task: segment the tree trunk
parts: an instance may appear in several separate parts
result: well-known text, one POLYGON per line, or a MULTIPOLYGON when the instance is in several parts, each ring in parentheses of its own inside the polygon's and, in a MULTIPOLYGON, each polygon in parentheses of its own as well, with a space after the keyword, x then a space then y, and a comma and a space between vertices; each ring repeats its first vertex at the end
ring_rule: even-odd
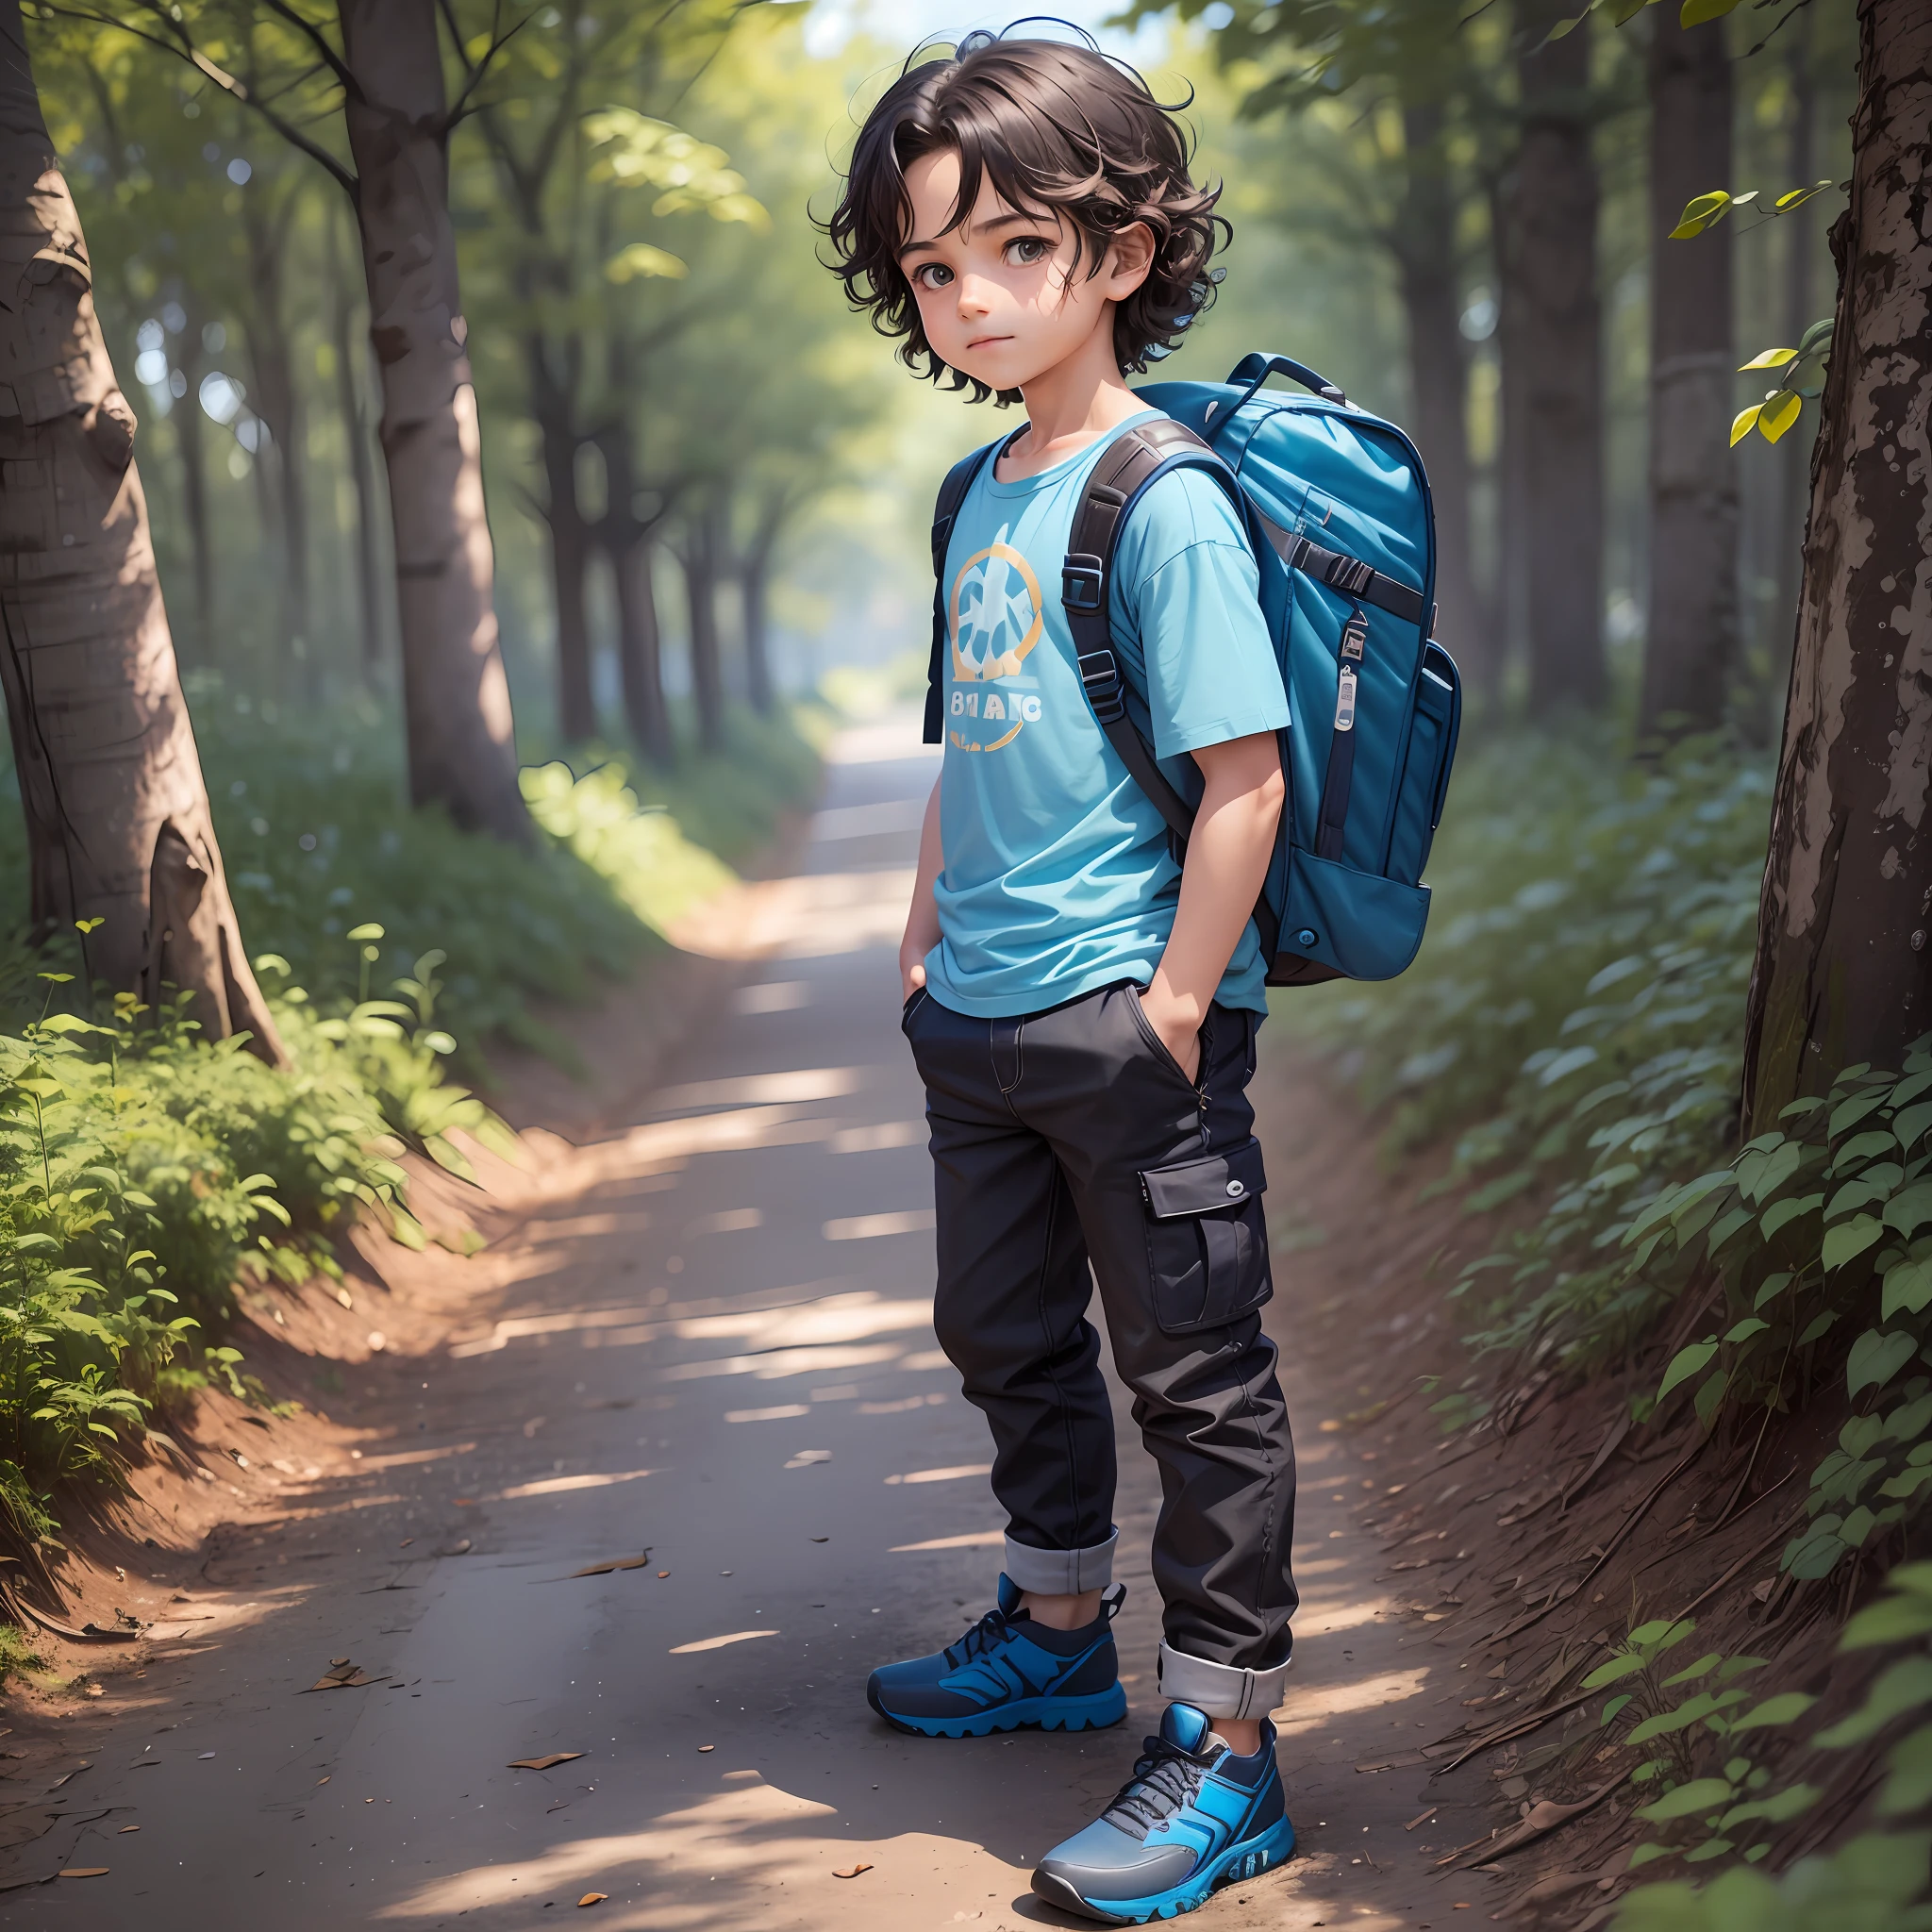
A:
POLYGON ((1411 432, 1429 473, 1437 535, 1436 596, 1440 635, 1479 686, 1494 681, 1485 661, 1495 648, 1482 622, 1471 558, 1471 467, 1468 444, 1466 386, 1455 229, 1455 204, 1442 141, 1444 109, 1434 100, 1404 105, 1405 190, 1395 237, 1398 275, 1406 316, 1412 408, 1411 432))
POLYGON ((662 683, 661 639, 652 576, 652 544, 646 536, 611 558, 616 587, 620 662, 626 718, 632 735, 641 751, 656 762, 669 764, 675 751, 662 683))
POLYGON ((185 394, 177 401, 174 418, 183 480, 183 509, 190 530, 195 596, 197 660, 202 666, 214 666, 220 657, 216 625, 215 562, 207 486, 207 448, 199 390, 203 350, 198 315, 192 303, 184 301, 187 322, 175 359, 186 385, 185 394))
POLYGON ((293 687, 305 698, 318 695, 309 644, 308 543, 301 389, 295 375, 293 348, 284 312, 284 273, 291 209, 276 210, 267 205, 268 185, 265 180, 243 189, 243 227, 247 239, 251 300, 246 330, 257 392, 250 401, 268 431, 273 453, 258 445, 254 453, 276 525, 275 548, 279 552, 281 648, 298 666, 293 687))
MULTIPOLYGON (((1775 452, 1773 540, 1776 546, 1775 598, 1766 640, 1770 660, 1767 690, 1772 699, 1787 684, 1802 574, 1808 455, 1803 437, 1786 438, 1775 452)), ((1792 43, 1788 55, 1792 113, 1786 164, 1787 180, 1791 189, 1809 184, 1814 177, 1818 91, 1813 67, 1813 11, 1805 7, 1789 25, 1792 43)), ((1813 321, 1812 256, 1818 231, 1808 210, 1799 210, 1782 218, 1784 299, 1780 343, 1793 348, 1813 321)), ((1777 722, 1774 716, 1765 721, 1762 736, 1767 741, 1777 722)))
POLYGON ((360 637, 359 658, 362 681, 372 691, 384 684, 384 590, 378 551, 376 490, 362 385, 358 375, 358 355, 352 285, 340 270, 336 212, 332 208, 326 218, 329 275, 333 295, 332 317, 339 408, 356 500, 355 550, 360 637))
POLYGON ((680 558, 686 581, 689 613, 691 682, 697 714, 699 744, 705 752, 718 752, 724 748, 724 703, 716 608, 717 573, 716 517, 710 505, 695 509, 688 521, 680 558))
POLYGON ((748 695, 752 708, 761 715, 769 715, 774 708, 774 695, 769 659, 768 600, 770 552, 756 550, 747 559, 740 576, 748 695))
POLYGON ((247 1030, 253 1051, 275 1065, 287 1058, 251 972, 230 902, 161 597, 142 491, 132 457, 135 415, 119 389, 92 305, 91 270, 76 213, 39 107, 17 0, 0 0, 0 461, 9 481, 0 507, 0 663, 28 838, 33 928, 42 936, 90 919, 103 923, 81 941, 87 976, 158 1006, 171 984, 192 995, 192 1014, 210 1040, 247 1030))
POLYGON ((1667 239, 1689 200, 1731 179, 1732 78, 1723 19, 1688 29, 1658 17, 1649 52, 1650 167, 1649 596, 1638 729, 1641 740, 1715 728, 1725 715, 1728 682, 1739 648, 1739 487, 1729 441, 1735 354, 1732 321, 1732 223, 1688 242, 1667 239))
POLYGON ((545 519, 550 532, 556 624, 558 728, 566 742, 579 743, 596 736, 597 726, 586 584, 591 532, 581 511, 576 491, 576 458, 580 439, 572 404, 575 384, 558 382, 549 365, 544 336, 533 331, 525 343, 532 411, 540 429, 546 490, 545 519))
POLYGON ((1793 1097, 1824 1091, 1840 1068, 1860 1061, 1895 1069, 1905 1047, 1932 1027, 1932 825, 1927 825, 1932 743, 1932 225, 1925 188, 1932 172, 1932 13, 1922 0, 1861 0, 1859 77, 1849 207, 1831 233, 1840 276, 1835 332, 1814 458, 1803 590, 1747 1017, 1742 1117, 1746 1136, 1768 1130, 1793 1097))
POLYGON ((1486 659, 1479 657, 1475 668, 1479 678, 1486 671, 1490 696, 1500 699, 1508 666, 1526 658, 1528 630, 1526 545, 1526 403, 1522 348, 1520 275, 1516 267, 1515 180, 1513 168, 1498 175, 1490 195, 1492 258, 1496 280, 1497 315, 1495 336, 1498 363, 1498 425, 1495 488, 1496 518, 1495 577, 1486 608, 1494 647, 1486 659))
POLYGON ((441 804, 458 825, 528 844, 532 833, 518 784, 512 713, 492 604, 493 553, 486 514, 475 396, 468 358, 448 195, 446 107, 434 0, 341 0, 345 58, 361 89, 345 103, 346 126, 358 177, 358 214, 383 406, 379 435, 387 468, 397 575, 404 702, 412 800, 418 805, 441 804))
POLYGON ((1529 49, 1520 58, 1523 130, 1515 181, 1517 244, 1510 252, 1517 287, 1524 421, 1524 541, 1530 661, 1529 706, 1535 715, 1599 706, 1607 691, 1602 644, 1603 429, 1599 303, 1596 283, 1598 185, 1589 106, 1591 17, 1560 39, 1544 41, 1545 33, 1570 11, 1569 0, 1519 0, 1517 25, 1529 49))

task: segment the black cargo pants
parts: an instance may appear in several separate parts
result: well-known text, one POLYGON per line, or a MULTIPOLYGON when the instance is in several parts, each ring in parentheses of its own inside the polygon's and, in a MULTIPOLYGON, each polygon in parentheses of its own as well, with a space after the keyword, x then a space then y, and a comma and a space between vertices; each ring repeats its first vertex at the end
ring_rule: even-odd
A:
POLYGON ((1247 1097, 1258 1015, 1214 1006, 1202 1031, 1198 1079, 1190 1082, 1142 1013, 1138 987, 1121 983, 1037 1014, 991 1020, 963 1017, 921 990, 908 1003, 902 1023, 924 1083, 937 1184, 937 1336, 994 1436, 993 1491, 1008 1516, 1005 1569, 1022 1590, 1055 1594, 1106 1587, 1114 1551, 1115 1437, 1088 1299, 1097 1280, 1119 1375, 1134 1394, 1133 1415, 1160 1470, 1163 1498, 1154 1537, 1153 1574, 1164 1602, 1161 1690, 1219 1718, 1260 1717, 1281 1701, 1296 1598, 1291 1569, 1295 1466, 1288 1420, 1259 1308, 1272 1288, 1261 1196, 1265 1183, 1247 1097))

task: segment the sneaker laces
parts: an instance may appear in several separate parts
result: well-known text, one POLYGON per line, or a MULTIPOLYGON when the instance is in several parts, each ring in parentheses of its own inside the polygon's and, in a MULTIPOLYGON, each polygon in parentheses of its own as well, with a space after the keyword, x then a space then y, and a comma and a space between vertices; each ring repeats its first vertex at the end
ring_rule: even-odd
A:
POLYGON ((946 1647, 943 1653, 949 1669, 955 1669, 1004 1644, 1015 1634, 1011 1621, 1004 1610, 996 1607, 990 1610, 954 1644, 946 1647))
POLYGON ((1136 1762, 1132 1775, 1102 1814, 1103 1819, 1141 1836, 1184 1807, 1193 1798, 1215 1756, 1190 1753, 1160 1736, 1144 1738, 1144 1755, 1136 1762))

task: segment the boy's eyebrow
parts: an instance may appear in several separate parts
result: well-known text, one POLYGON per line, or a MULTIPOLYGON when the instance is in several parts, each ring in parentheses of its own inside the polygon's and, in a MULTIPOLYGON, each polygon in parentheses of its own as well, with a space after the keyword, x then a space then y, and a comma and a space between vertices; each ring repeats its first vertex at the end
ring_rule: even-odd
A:
MULTIPOLYGON (((1013 225, 1045 225, 1054 219, 1049 215, 1020 210, 1011 210, 968 225, 964 232, 985 233, 1013 225)), ((916 252, 938 249, 941 237, 928 240, 915 240, 903 244, 897 253, 901 258, 916 252)))

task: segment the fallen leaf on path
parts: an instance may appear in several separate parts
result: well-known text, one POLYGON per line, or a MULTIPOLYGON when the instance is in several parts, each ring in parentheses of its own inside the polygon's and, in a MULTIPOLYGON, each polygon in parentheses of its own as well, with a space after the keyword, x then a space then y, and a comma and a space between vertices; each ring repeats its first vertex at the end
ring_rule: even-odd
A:
POLYGON ((455 1507, 476 1507, 477 1499, 471 1497, 458 1497, 453 1499, 455 1507))
POLYGON ((49 1790, 58 1790, 74 1777, 92 1768, 92 1763, 83 1763, 58 1777, 48 1787, 49 1790))
POLYGON ((346 1658, 333 1660, 331 1669, 303 1693, 346 1688, 360 1688, 388 1680, 386 1676, 373 1677, 346 1658))
POLYGON ((824 1543, 830 1541, 829 1537, 820 1536, 814 1536, 808 1539, 815 1543, 824 1543))
POLYGON ((668 1578, 672 1573, 668 1570, 661 1570, 657 1573, 658 1579, 668 1578))
POLYGON ((541 1757, 511 1761, 507 1768, 528 1769, 541 1772, 581 1757, 584 1754, 577 1752, 563 1752, 541 1757))
POLYGON ((787 1471, 828 1462, 833 1458, 831 1452, 824 1450, 807 1450, 795 1454, 783 1466, 787 1471))
POLYGON ((325 1775, 317 1781, 318 1788, 330 1782, 330 1775, 325 1775))
POLYGON ((119 1828, 119 1835, 125 1835, 141 1831, 142 1827, 137 1824, 129 1824, 119 1828))
POLYGON ((576 1902, 579 1908, 587 1907, 606 1901, 609 1895, 600 1892, 587 1892, 576 1902))
POLYGON ((648 1548, 637 1557, 610 1560, 584 1568, 570 1574, 570 1579, 599 1575, 646 1567, 650 1552, 648 1548))
POLYGON ((1424 1823, 1436 1816, 1440 1807, 1432 1806, 1404 1825, 1404 1830, 1411 1832, 1424 1823))
POLYGON ((207 1760, 214 1758, 216 1755, 213 1751, 208 1751, 198 1754, 198 1758, 202 1760, 207 1760))
POLYGON ((110 1868, 100 1867, 96 1868, 68 1868, 61 1870, 58 1875, 62 1878, 90 1878, 108 1874, 110 1868))
POLYGON ((406 1548, 410 1547, 415 1540, 412 1538, 402 1540, 398 1546, 400 1548, 406 1548))
POLYGON ((455 1557, 469 1553, 472 1548, 472 1541, 466 1538, 460 1541, 450 1548, 439 1554, 447 1557, 455 1557))
POLYGON ((833 1876, 843 1879, 855 1878, 874 1868, 871 1863, 861 1862, 847 1870, 834 1870, 833 1876))

